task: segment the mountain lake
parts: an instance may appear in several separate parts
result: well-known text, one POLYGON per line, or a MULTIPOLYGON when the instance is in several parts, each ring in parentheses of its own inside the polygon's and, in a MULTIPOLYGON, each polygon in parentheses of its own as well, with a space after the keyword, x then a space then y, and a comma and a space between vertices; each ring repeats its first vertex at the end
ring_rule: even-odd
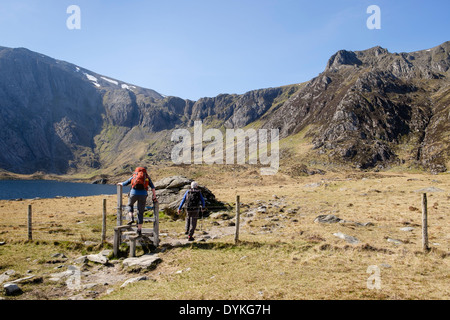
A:
MULTIPOLYGON (((107 195, 116 194, 117 190, 116 185, 97 184, 66 182, 47 180, 0 180, 0 200, 26 199, 43 198, 54 198, 59 196, 64 197, 76 197, 100 195, 107 195)), ((127 192, 125 187, 123 192, 127 192)))

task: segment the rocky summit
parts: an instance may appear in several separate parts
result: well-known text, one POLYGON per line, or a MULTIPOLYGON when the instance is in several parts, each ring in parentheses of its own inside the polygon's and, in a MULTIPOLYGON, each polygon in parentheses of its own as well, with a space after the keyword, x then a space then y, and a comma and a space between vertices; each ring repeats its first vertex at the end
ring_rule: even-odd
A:
POLYGON ((195 120, 201 120, 206 127, 222 129, 251 127, 256 128, 279 129, 281 138, 294 137, 300 132, 311 140, 317 155, 324 156, 331 162, 337 162, 363 169, 410 163, 433 172, 448 171, 450 155, 450 91, 449 80, 450 58, 450 41, 433 48, 409 53, 390 53, 387 49, 376 47, 362 51, 339 51, 330 58, 323 73, 305 83, 251 91, 241 95, 225 94, 193 101, 176 97, 166 97, 153 90, 143 88, 98 74, 78 66, 21 48, 16 49, 0 47, 0 168, 12 172, 29 174, 37 171, 60 174, 85 172, 102 169, 114 174, 122 172, 137 163, 152 164, 170 160, 170 152, 174 144, 169 137, 175 128, 191 128, 195 120))
POLYGON ((311 136, 315 148, 320 153, 326 153, 332 160, 349 162, 360 168, 368 168, 388 163, 412 160, 432 171, 441 172, 446 170, 450 154, 450 111, 449 107, 450 97, 449 77, 450 59, 450 41, 431 49, 409 53, 390 53, 385 49, 378 47, 363 51, 353 52, 342 50, 331 57, 324 72, 307 83, 269 117, 264 127, 278 127, 284 137, 306 130, 306 134, 311 136))

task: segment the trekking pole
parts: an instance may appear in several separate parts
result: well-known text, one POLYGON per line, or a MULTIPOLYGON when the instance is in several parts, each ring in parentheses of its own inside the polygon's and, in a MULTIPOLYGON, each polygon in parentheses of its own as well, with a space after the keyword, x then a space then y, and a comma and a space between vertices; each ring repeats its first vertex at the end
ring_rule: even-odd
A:
MULTIPOLYGON (((202 214, 200 218, 200 231, 203 231, 202 228, 203 212, 202 210, 202 214)), ((198 214, 200 212, 200 208, 198 208, 198 214)))

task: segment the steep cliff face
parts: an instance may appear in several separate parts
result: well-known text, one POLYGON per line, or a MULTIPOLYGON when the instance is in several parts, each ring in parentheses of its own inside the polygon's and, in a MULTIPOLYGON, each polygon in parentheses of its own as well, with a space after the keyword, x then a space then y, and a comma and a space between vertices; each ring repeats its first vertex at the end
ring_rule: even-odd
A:
POLYGON ((170 158, 170 134, 173 129, 192 126, 195 120, 202 120, 205 125, 220 128, 242 128, 248 125, 265 128, 279 128, 282 139, 306 129, 318 153, 328 155, 330 161, 344 162, 360 168, 369 168, 390 163, 414 162, 436 172, 447 170, 450 153, 450 87, 449 82, 450 58, 450 41, 431 49, 409 53, 391 53, 380 47, 354 52, 341 50, 330 58, 323 73, 305 84, 255 90, 241 95, 227 94, 192 101, 176 97, 165 97, 154 91, 100 75, 72 64, 23 49, 0 48, 0 168, 21 173, 40 171, 55 173, 67 173, 108 167, 113 168, 136 162, 154 163, 170 158))
POLYGON ((138 97, 143 96, 147 99, 154 100, 163 97, 154 91, 133 86, 104 77, 74 65, 23 49, 0 48, 0 167, 13 172, 26 173, 41 171, 56 173, 64 173, 75 168, 98 168, 100 164, 95 149, 94 137, 98 136, 106 122, 112 125, 133 127, 137 122, 139 111, 137 105, 138 97))
MULTIPOLYGON (((37 171, 64 172, 68 169, 70 161, 81 161, 80 156, 88 149, 92 147, 92 138, 97 134, 102 122, 100 109, 101 103, 101 98, 96 89, 80 76, 72 76, 76 69, 70 70, 67 64, 31 52, 25 49, 10 49, 2 48, 0 54, 0 166, 7 170, 26 173, 37 171)), ((86 154, 82 161, 91 166, 98 166, 94 157, 90 157, 86 154)))
POLYGON ((213 98, 203 98, 198 100, 192 107, 190 114, 190 124, 195 120, 207 120, 212 117, 216 119, 227 128, 241 128, 257 120, 269 110, 277 99, 281 97, 286 90, 286 87, 272 88, 256 90, 248 92, 242 95, 237 95, 223 94, 213 98))
POLYGON ((175 97, 165 97, 152 90, 139 87, 100 75, 72 64, 54 59, 22 48, 14 49, 0 47, 0 167, 9 171, 21 173, 32 173, 38 171, 57 173, 64 173, 94 169, 110 165, 121 159, 120 163, 166 159, 170 158, 170 135, 166 131, 176 128, 192 125, 195 120, 211 121, 220 126, 225 124, 229 127, 244 126, 255 120, 269 108, 274 100, 284 89, 279 88, 253 91, 241 96, 237 95, 222 95, 212 98, 203 98, 196 102, 175 97))

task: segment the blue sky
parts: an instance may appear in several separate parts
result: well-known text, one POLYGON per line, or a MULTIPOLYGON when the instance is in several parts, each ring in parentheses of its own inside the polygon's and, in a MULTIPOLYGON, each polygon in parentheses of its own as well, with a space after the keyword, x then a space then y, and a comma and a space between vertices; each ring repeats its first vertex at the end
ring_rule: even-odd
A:
POLYGON ((362 50, 379 45, 393 52, 407 52, 430 48, 450 40, 450 0, 431 0, 427 1, 357 0, 304 1, 300 0, 128 0, 0 0, 0 46, 13 47, 24 47, 58 59, 67 61, 101 74, 140 86, 153 89, 163 94, 195 100, 224 93, 244 93, 250 90, 284 85, 308 81, 323 71, 330 56, 340 49, 362 50), (65 24, 69 16, 66 12, 69 5, 78 5, 81 10, 81 30, 69 30, 65 24), (369 30, 365 24, 370 15, 366 11, 370 5, 378 5, 381 10, 381 30, 369 30))

